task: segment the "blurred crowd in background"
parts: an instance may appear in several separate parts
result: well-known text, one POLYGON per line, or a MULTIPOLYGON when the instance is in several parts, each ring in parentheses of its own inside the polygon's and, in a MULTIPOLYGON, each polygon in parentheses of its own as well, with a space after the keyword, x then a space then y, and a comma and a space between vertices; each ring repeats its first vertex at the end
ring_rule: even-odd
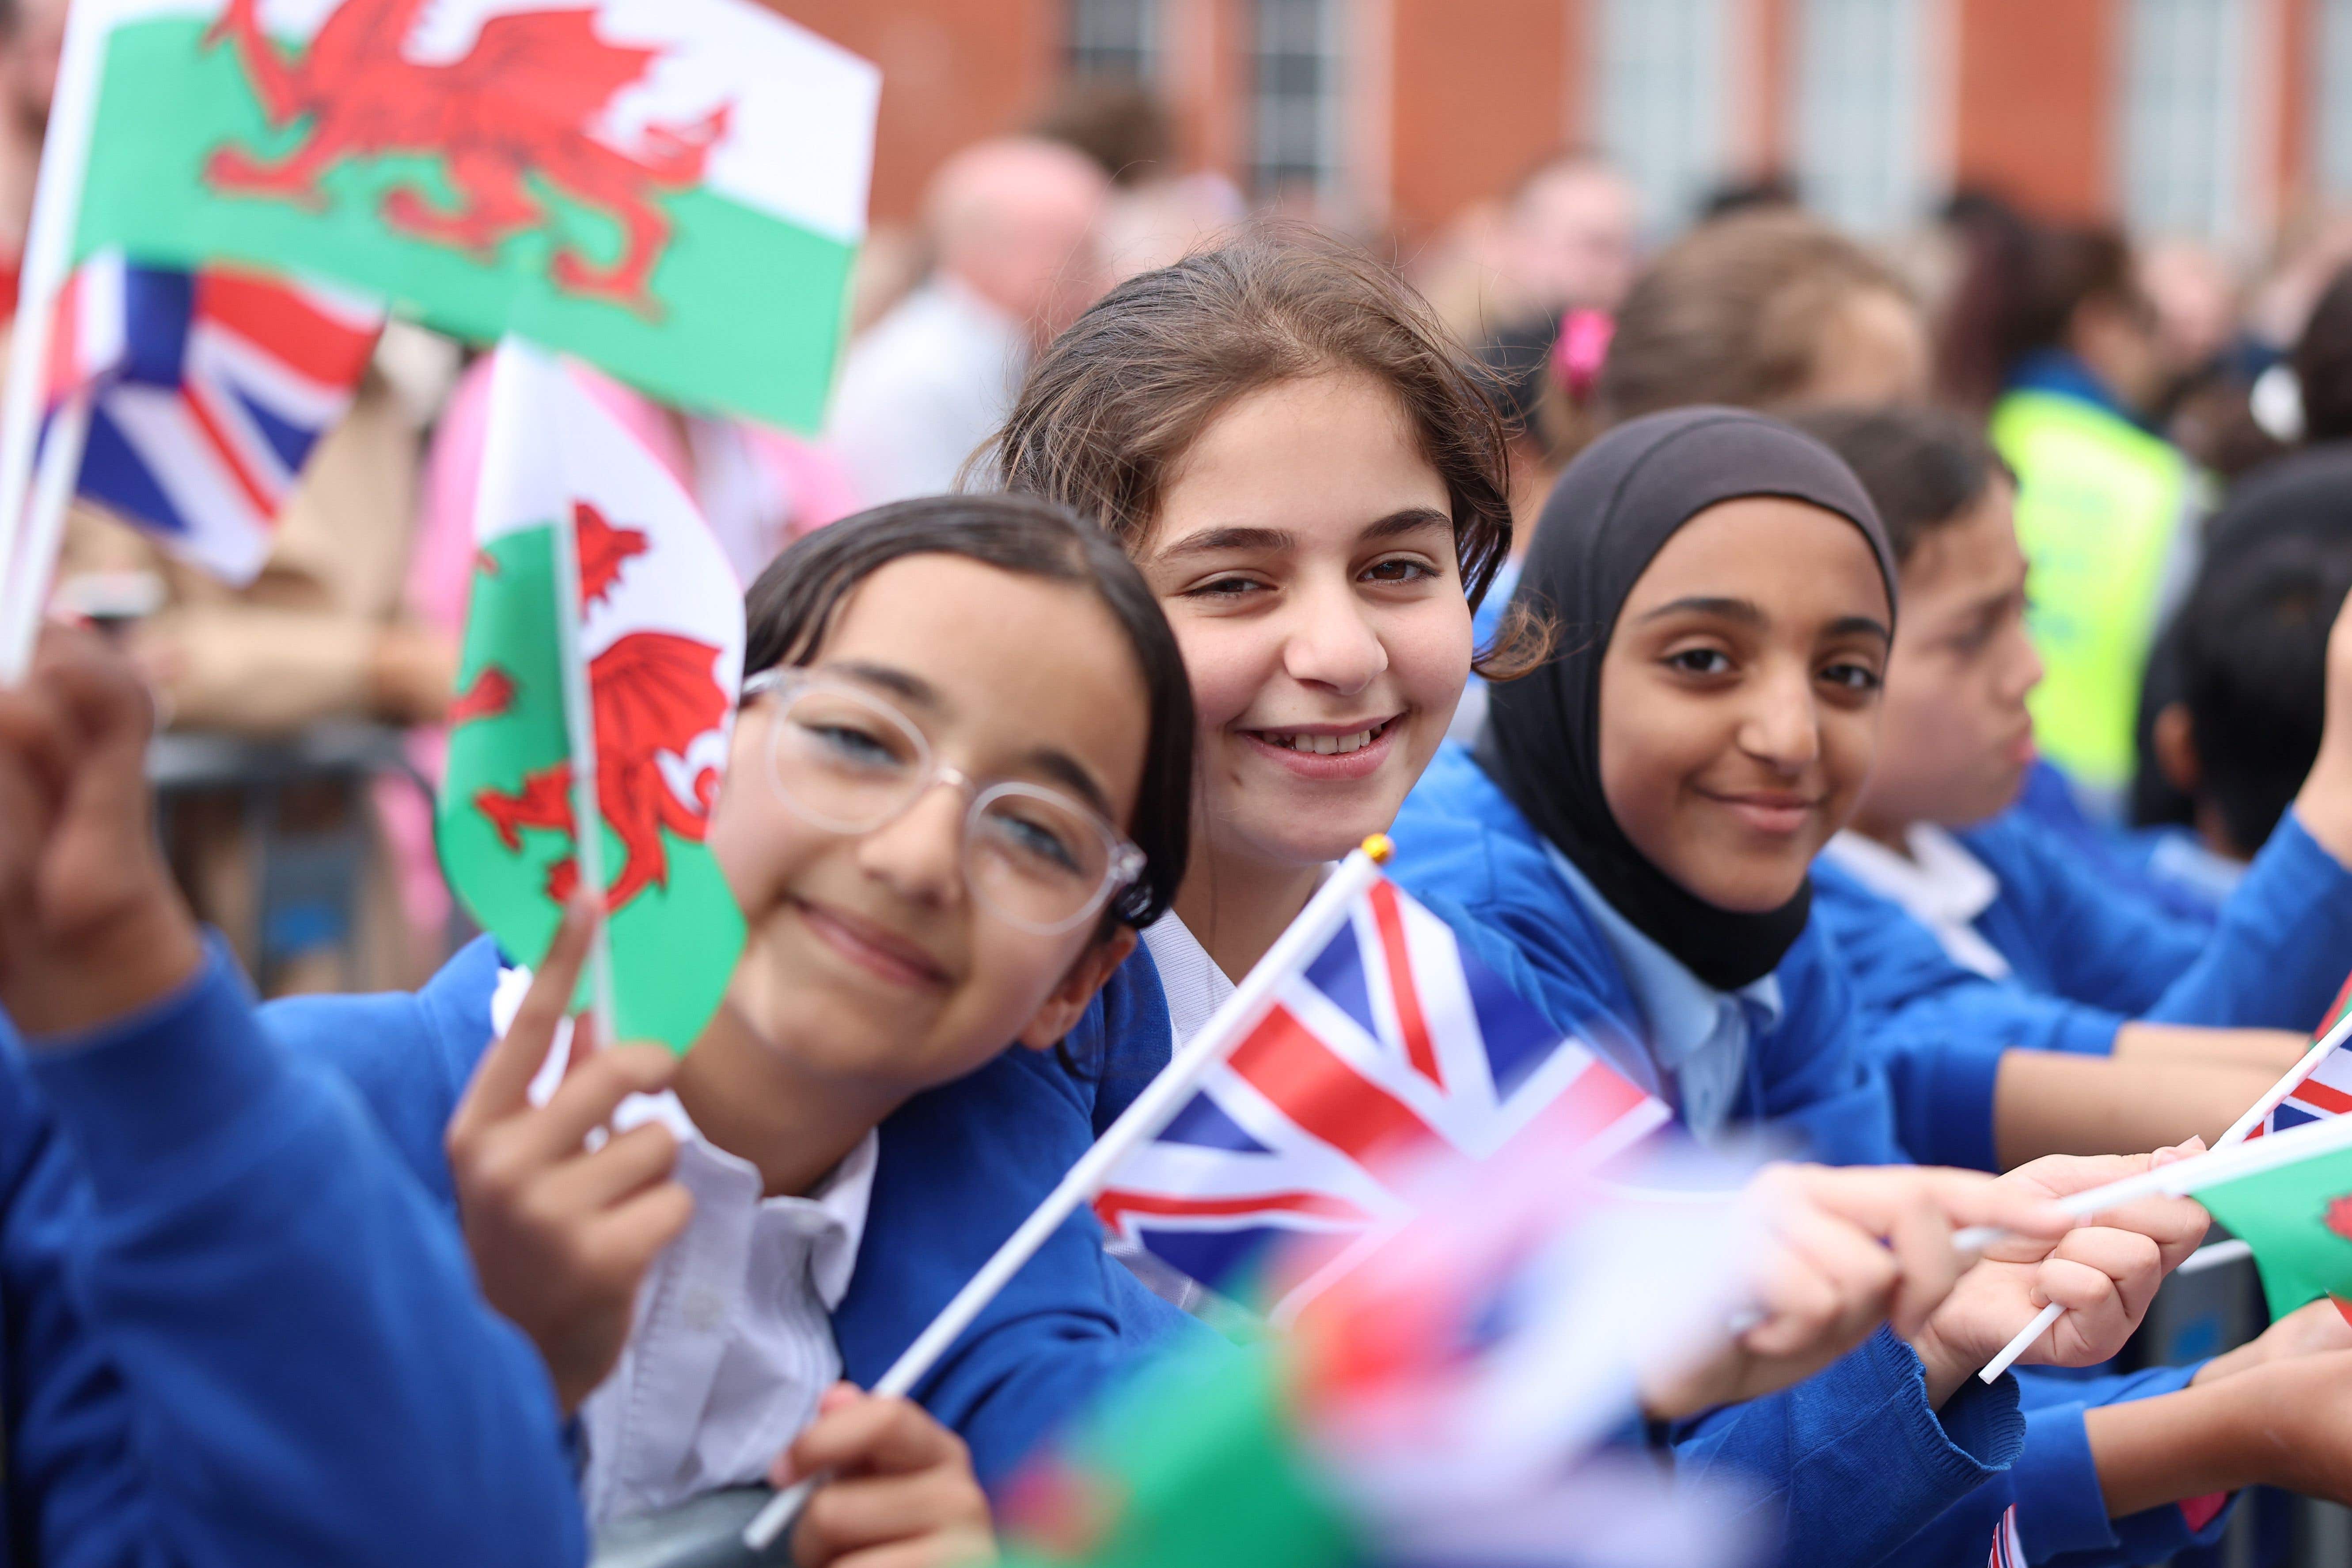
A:
MULTIPOLYGON (((1646 144, 1620 155, 1572 142, 1471 184, 1495 191, 1433 226, 1373 223, 1304 162, 1282 164, 1280 103, 1257 95, 1254 159, 1193 157, 1179 110, 1103 37, 1103 5, 1068 7, 1064 71, 1020 121, 935 160, 903 222, 881 214, 859 265, 848 350, 824 432, 806 437, 664 408, 613 384, 604 395, 688 483, 746 579, 788 541, 868 504, 952 488, 1001 418, 1027 359, 1105 289, 1267 211, 1334 227, 1398 265, 1437 306, 1512 416, 1524 522, 1565 463, 1606 424, 1706 391, 1706 399, 1780 413, 1822 405, 1938 402, 1982 418, 2023 483, 2019 528, 2033 564, 2037 639, 2051 673, 2034 701, 2042 750, 2086 814, 2158 827, 2207 874, 2227 877, 2232 826, 2199 776, 2215 766, 2214 719, 2199 743, 2187 704, 2201 676, 2181 606, 2249 553, 2302 552, 2216 613, 2277 622, 2262 746, 2316 746, 2321 646, 2352 550, 2352 215, 2299 199, 2252 244, 2124 229, 1994 186, 1948 188, 1885 233, 1849 233, 1770 167, 1748 167, 1664 203, 1646 144), (2237 500, 2263 486, 2308 490, 2293 542, 2231 527, 2237 500)), ((58 590, 66 606, 120 627, 154 683, 171 726, 156 759, 170 840, 189 891, 271 992, 414 984, 465 934, 434 863, 429 805, 463 605, 486 408, 486 366, 457 344, 395 324, 352 414, 319 451, 260 580, 233 591, 168 560, 95 510, 76 515, 58 590)), ((67 0, 16 0, 0 40, 0 248, 21 246, 67 0)), ((1265 49, 1290 10, 1322 26, 1334 7, 1263 3, 1256 33, 1262 70, 1320 57, 1265 49)), ((908 102, 885 51, 884 144, 908 102)))

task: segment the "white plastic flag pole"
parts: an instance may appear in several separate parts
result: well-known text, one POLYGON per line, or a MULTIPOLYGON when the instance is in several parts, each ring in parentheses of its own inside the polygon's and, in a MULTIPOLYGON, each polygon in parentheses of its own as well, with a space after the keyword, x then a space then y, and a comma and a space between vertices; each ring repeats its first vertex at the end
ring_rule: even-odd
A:
POLYGON ((30 668, 68 511, 77 490, 91 407, 90 394, 85 389, 67 400, 58 410, 42 438, 16 566, 0 584, 0 687, 20 683, 30 668))
MULTIPOLYGON (((1280 984, 1318 950, 1348 919, 1351 905, 1376 879, 1390 853, 1387 839, 1377 836, 1349 856, 1234 991, 1122 1114, 873 1386, 874 1395, 905 1396, 1020 1268, 1074 1211, 1091 1198, 1129 1152, 1159 1133, 1183 1105, 1206 1073, 1227 1058, 1258 1020, 1280 984)), ((824 1477, 807 1477, 774 1497, 748 1525, 742 1540, 754 1552, 765 1551, 791 1522, 824 1477)))
POLYGON ((2317 1039, 2302 1058, 2226 1131, 2214 1147, 2230 1147, 2245 1140, 2290 1095, 2308 1079, 2325 1058, 2352 1036, 2352 1007, 2347 1007, 2344 1016, 2317 1039))
MULTIPOLYGON (((576 532, 571 517, 560 514, 551 519, 555 612, 566 731, 571 749, 571 786, 576 860, 582 886, 601 896, 605 889, 602 817, 598 801, 593 694, 581 645, 582 593, 576 532)), ((530 383, 563 373, 546 352, 511 334, 500 340, 492 369, 484 449, 476 499, 476 538, 485 537, 485 525, 503 525, 519 487, 517 468, 530 442, 543 438, 562 439, 562 431, 542 432, 534 420, 530 383)), ((589 954, 591 1012, 600 1049, 616 1043, 609 922, 598 921, 589 954)))
MULTIPOLYGON (((2217 1151, 2242 1143, 2352 1032, 2352 1008, 2347 1008, 2344 1016, 2318 1038, 2302 1058, 2226 1131, 2213 1147, 2217 1151)), ((2054 1303, 2045 1307, 1978 1375, 1988 1384, 1997 1379, 2062 1315, 2063 1310, 2054 1303)))
POLYGON ((68 273, 93 123, 108 8, 83 3, 69 8, 52 108, 44 142, 25 255, 23 284, 11 342, 5 392, 0 394, 0 687, 20 684, 28 667, 62 530, 63 502, 45 546, 28 535, 27 518, 37 518, 34 488, 37 447, 65 469, 64 501, 69 503, 87 422, 87 404, 76 418, 72 404, 60 410, 47 444, 40 437, 56 305, 68 273))

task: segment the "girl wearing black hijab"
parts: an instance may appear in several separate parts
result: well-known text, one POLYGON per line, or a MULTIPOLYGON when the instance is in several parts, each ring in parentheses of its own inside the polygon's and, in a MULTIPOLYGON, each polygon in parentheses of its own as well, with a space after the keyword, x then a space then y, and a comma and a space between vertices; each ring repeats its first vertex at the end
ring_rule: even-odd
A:
MULTIPOLYGON (((1580 1029, 1668 1100, 1699 1136, 1763 1123, 1829 1164, 1907 1164, 1884 1082, 1858 1047, 1849 989, 1835 954, 1808 917, 1810 861, 1851 810, 1875 752, 1880 684, 1893 630, 1895 572, 1880 521, 1854 476, 1825 447, 1785 426, 1742 411, 1701 406, 1631 421, 1586 449, 1546 505, 1517 593, 1559 623, 1560 654, 1532 676, 1498 687, 1476 751, 1443 750, 1397 820, 1395 874, 1560 1027, 1580 1029)), ((2202 1237, 2201 1212, 2137 1211, 1979 1264, 1919 1332, 1899 1339, 1885 1328, 1805 1384, 1674 1428, 1678 1463, 1733 1465, 1780 1494, 1789 1554, 1810 1563, 1978 1563, 2011 1503, 2043 1511, 2023 1532, 2056 1547, 2068 1520, 2107 1520, 2083 1409, 2126 1393, 2115 1381, 2067 1381, 2030 1424, 2019 1422, 2020 1381, 1972 1376, 2049 1300, 2069 1308, 2023 1360, 2085 1366, 2115 1352, 2160 1277, 2202 1237), (1843 1434, 1808 1456, 1790 1444, 1797 1430, 1843 1434)), ((2053 1157, 2006 1178, 2064 1193, 2148 1162, 2053 1157)), ((2145 1521, 2148 1540, 2188 1544, 2193 1532, 2177 1508, 2145 1521)), ((2165 1393, 2188 1380, 2168 1373, 2133 1394, 2165 1393)))

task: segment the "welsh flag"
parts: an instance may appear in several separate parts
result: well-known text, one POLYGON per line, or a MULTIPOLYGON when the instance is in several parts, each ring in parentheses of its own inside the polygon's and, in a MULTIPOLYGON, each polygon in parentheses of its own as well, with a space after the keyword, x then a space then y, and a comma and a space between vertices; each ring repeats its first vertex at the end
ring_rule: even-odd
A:
MULTIPOLYGON (((2324 1296, 2352 1300, 2352 1147, 2340 1147, 2311 1157, 2198 1187, 2193 1195, 2223 1225, 2252 1247, 2273 1320, 2324 1296)), ((2309 1137, 2323 1128, 2307 1128, 2263 1141, 2273 1146, 2309 1137)), ((2323 1129, 2330 1133, 2345 1123, 2340 1121, 2323 1129)))
POLYGON ((58 99, 68 149, 81 155, 68 265, 111 246, 137 263, 187 268, 229 260, 310 274, 368 290, 433 327, 479 342, 514 333, 591 362, 666 400, 810 430, 817 425, 843 328, 845 289, 864 224, 879 74, 868 64, 749 0, 79 0, 58 99))
POLYGON ((720 1001, 745 939, 741 913, 704 838, 725 763, 745 645, 739 584, 693 503, 657 459, 600 408, 560 363, 519 344, 500 348, 477 522, 477 555, 437 830, 442 867, 468 911, 520 962, 540 963, 560 919, 562 902, 584 882, 604 888, 609 916, 600 968, 616 1036, 688 1048, 720 1001), (598 832, 583 842, 575 829, 592 819, 598 832))

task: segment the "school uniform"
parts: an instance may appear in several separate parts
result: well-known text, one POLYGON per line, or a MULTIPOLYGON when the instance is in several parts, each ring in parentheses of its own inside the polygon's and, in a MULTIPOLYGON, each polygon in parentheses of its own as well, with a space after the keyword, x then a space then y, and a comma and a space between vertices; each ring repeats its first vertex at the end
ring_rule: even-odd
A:
POLYGON ((2120 895, 2039 821, 2013 810, 1961 834, 1916 825, 1906 857, 1851 833, 1838 835, 1816 865, 1814 917, 1833 934, 1850 969, 1866 1041, 1885 1059, 1906 1141, 1922 1160, 1991 1169, 1991 1090, 2001 1053, 2015 1048, 2105 1054, 2125 1020, 2305 1031, 2315 1026, 2352 965, 2352 878, 2289 811, 2210 927, 2173 918, 2120 895))
MULTIPOLYGON (((772 1460, 835 1371, 870 1386, 1091 1141, 1097 1073, 1073 1071, 1074 1051, 1038 1053, 1013 1047, 957 1082, 916 1097, 876 1131, 873 1139, 810 1198, 761 1200, 741 1163, 703 1142, 687 1121, 672 1121, 691 1148, 680 1173, 725 1210, 656 1270, 678 1288, 656 1300, 638 1363, 617 1371, 639 1407, 662 1406, 656 1426, 603 1426, 609 1470, 598 1471, 599 1398, 584 1411, 592 1495, 610 1512, 740 1479, 772 1434, 772 1460), (812 1288, 830 1310, 831 1347, 785 1297, 812 1288), (730 1379, 747 1367, 783 1414, 768 1413, 730 1379), (698 1415, 714 1398, 725 1405, 706 1431, 698 1415), (630 1445, 630 1458, 611 1458, 615 1442, 630 1445)), ((915 1390, 917 1399, 966 1440, 983 1485, 1001 1483, 1061 1421, 1086 1407, 1109 1378, 1165 1334, 1207 1333, 1150 1294, 1102 1251, 1099 1226, 1083 1210, 1062 1226, 915 1390)), ((496 1026, 492 1005, 502 971, 494 942, 472 942, 420 991, 366 997, 291 997, 263 1009, 270 1029, 299 1052, 330 1062, 357 1085, 426 1188, 454 1215, 455 1198, 442 1133, 496 1026)))
MULTIPOLYGON (((1938 1411, 1927 1407, 1918 1358, 1884 1331, 1822 1373, 1780 1394, 1677 1425, 1671 1436, 1678 1470, 1730 1469, 1767 1487, 1785 1513, 1780 1545, 1788 1560, 1812 1563, 1980 1563, 2001 1512, 2014 1503, 2021 1531, 2036 1562, 2063 1552, 2085 1563, 2147 1563, 2219 1535, 2218 1519, 2193 1531, 2178 1507, 2108 1521, 2083 1425, 2084 1407, 2183 1387, 2194 1369, 2166 1369, 2125 1379, 2006 1375, 1990 1388, 1972 1379, 1938 1411)), ((1652 1022, 1641 997, 1662 995, 1663 959, 1638 986, 1623 956, 1627 931, 1612 933, 1526 816, 1465 750, 1444 747, 1391 828, 1398 853, 1390 871, 1557 1026, 1581 1031, 1612 1059, 1653 1082, 1686 1121, 1691 1096, 1679 1073, 1645 1047, 1652 1022)), ((1908 1163, 1879 1066, 1859 1047, 1853 994, 1832 935, 1812 921, 1771 972, 1772 991, 1719 997, 1713 1027, 1744 1032, 1723 1127, 1760 1127, 1791 1140, 1806 1157, 1834 1164, 1908 1163)), ((1687 976, 1691 1015, 1709 989, 1687 976)), ((1727 1074, 1718 1062, 1706 1069, 1717 1083, 1727 1074)))
POLYGON ((0 1410, 5 1409, 6 1519, 0 1562, 76 1568, 106 1564, 574 1564, 585 1556, 585 1537, 550 1380, 530 1342, 480 1301, 460 1237, 429 1202, 348 1084, 283 1050, 266 1035, 234 965, 215 942, 190 983, 137 1014, 31 1053, 0 1023, 0 1410))

